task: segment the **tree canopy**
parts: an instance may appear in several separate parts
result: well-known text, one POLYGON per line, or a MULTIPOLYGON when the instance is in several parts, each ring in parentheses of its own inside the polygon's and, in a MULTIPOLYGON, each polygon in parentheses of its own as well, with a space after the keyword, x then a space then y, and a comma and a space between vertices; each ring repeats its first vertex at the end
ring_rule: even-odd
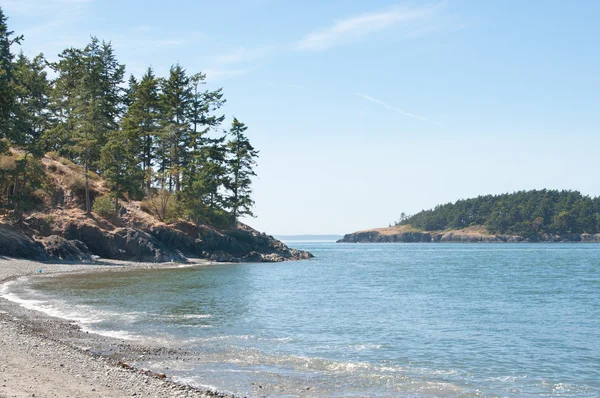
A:
POLYGON ((191 73, 177 63, 171 65, 168 76, 160 77, 150 67, 142 77, 130 76, 127 80, 125 66, 118 61, 111 43, 92 37, 84 48, 67 48, 59 54, 56 62, 49 63, 42 54, 30 59, 21 52, 15 58, 14 49, 23 40, 8 29, 6 17, 0 7, 0 152, 8 156, 18 156, 6 151, 10 146, 27 155, 14 161, 0 162, 0 211, 21 213, 35 185, 28 171, 44 153, 52 151, 80 166, 85 184, 85 199, 82 206, 89 214, 93 208, 88 179, 93 172, 105 178, 117 211, 120 198, 144 200, 161 206, 147 205, 147 209, 160 209, 160 219, 187 218, 196 222, 226 222, 234 227, 239 216, 252 216, 251 184, 258 154, 245 134, 247 127, 235 118, 229 131, 222 126, 227 117, 220 111, 226 102, 221 88, 214 90, 203 89, 207 76, 201 72, 191 73))
POLYGON ((422 211, 412 216, 406 217, 399 221, 396 225, 411 225, 417 228, 429 231, 466 228, 470 226, 481 225, 485 226, 489 232, 497 234, 509 234, 530 237, 545 233, 562 235, 567 234, 596 233, 600 232, 600 197, 591 197, 582 195, 579 191, 555 190, 545 190, 522 191, 497 195, 486 195, 436 206, 434 209, 422 211))

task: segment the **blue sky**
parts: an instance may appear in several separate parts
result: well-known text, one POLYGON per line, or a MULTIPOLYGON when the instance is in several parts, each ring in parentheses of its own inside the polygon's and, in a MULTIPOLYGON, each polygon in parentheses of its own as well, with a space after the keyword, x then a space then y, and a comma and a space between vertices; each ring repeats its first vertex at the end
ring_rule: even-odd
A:
POLYGON ((113 43, 119 60, 127 65, 127 72, 140 75, 149 64, 163 76, 171 64, 179 61, 190 73, 207 72, 210 88, 222 87, 228 100, 224 111, 230 117, 234 115, 249 126, 248 134, 260 152, 258 178, 254 185, 257 218, 247 221, 256 228, 273 234, 342 233, 386 225, 402 212, 413 213, 456 199, 535 188, 574 189, 593 196, 600 195, 597 161, 600 144, 600 1, 413 1, 278 1, 270 0, 224 1, 2 0, 2 6, 9 19, 9 28, 26 36, 22 48, 30 56, 42 51, 52 60, 66 46, 84 46, 92 34, 113 43))

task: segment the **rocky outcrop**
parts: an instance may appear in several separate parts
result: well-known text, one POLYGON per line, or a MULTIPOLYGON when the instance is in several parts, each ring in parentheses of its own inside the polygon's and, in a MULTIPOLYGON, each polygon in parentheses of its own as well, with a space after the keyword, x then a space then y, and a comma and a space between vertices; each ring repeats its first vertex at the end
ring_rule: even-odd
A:
POLYGON ((476 242, 485 243, 511 243, 522 242, 525 240, 522 236, 502 235, 495 235, 473 234, 467 234, 459 232, 448 232, 441 235, 437 241, 442 242, 467 243, 478 243, 476 242))
POLYGON ((383 234, 377 231, 363 231, 350 234, 346 234, 343 238, 337 241, 339 243, 394 243, 401 242, 405 243, 418 242, 430 242, 438 237, 436 236, 433 237, 429 232, 405 232, 394 234, 383 234))
POLYGON ((527 238, 517 235, 499 235, 480 233, 465 232, 460 230, 456 231, 448 231, 443 233, 435 232, 412 232, 382 233, 377 230, 370 230, 357 232, 345 235, 338 243, 364 243, 429 242, 464 243, 506 243, 529 242, 600 242, 600 234, 582 234, 556 235, 540 234, 542 235, 527 238))
POLYGON ((582 243, 583 242, 591 242, 596 243, 600 242, 600 234, 582 234, 580 235, 582 243))
POLYGON ((220 231, 204 226, 197 227, 192 224, 184 222, 180 222, 168 227, 163 226, 150 229, 149 233, 166 246, 178 250, 188 256, 193 256, 223 262, 278 262, 292 260, 308 259, 314 257, 310 253, 303 251, 288 248, 286 245, 270 236, 260 232, 240 223, 237 229, 220 231))
POLYGON ((185 256, 175 248, 168 247, 147 232, 140 229, 132 228, 122 228, 111 232, 90 224, 71 223, 66 225, 63 234, 66 239, 82 241, 92 253, 103 258, 132 261, 155 262, 182 262, 186 260, 185 256))
POLYGON ((105 222, 89 218, 64 219, 60 222, 49 222, 47 216, 37 218, 32 216, 27 219, 27 229, 37 234, 39 242, 19 231, 7 226, 0 230, 0 255, 38 260, 90 261, 93 255, 108 259, 149 262, 185 262, 188 257, 202 258, 220 262, 277 262, 312 258, 312 253, 291 249, 281 242, 240 223, 236 229, 220 231, 204 225, 199 226, 186 222, 181 222, 170 225, 158 224, 153 226, 139 227, 106 228, 105 222))
POLYGON ((44 246, 40 243, 16 229, 0 223, 0 256, 23 258, 38 261, 44 261, 49 259, 44 249, 44 246))
POLYGON ((81 262, 92 261, 92 254, 86 245, 82 242, 78 240, 68 240, 62 237, 55 235, 50 236, 42 239, 41 242, 47 255, 51 259, 67 261, 81 262))

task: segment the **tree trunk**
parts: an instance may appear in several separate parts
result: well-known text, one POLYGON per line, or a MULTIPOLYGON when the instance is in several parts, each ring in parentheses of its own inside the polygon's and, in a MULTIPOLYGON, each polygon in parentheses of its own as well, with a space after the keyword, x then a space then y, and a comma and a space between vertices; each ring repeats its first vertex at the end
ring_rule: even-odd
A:
POLYGON ((146 162, 147 184, 147 189, 150 189, 152 184, 152 179, 151 158, 152 138, 150 134, 147 134, 146 139, 146 162))
POLYGON ((86 210, 86 214, 89 215, 91 214, 91 208, 90 197, 89 188, 88 167, 88 161, 86 157, 85 164, 85 190, 86 210))
POLYGON ((115 197, 115 215, 118 217, 119 210, 118 203, 119 188, 120 180, 118 176, 117 176, 114 187, 115 197))

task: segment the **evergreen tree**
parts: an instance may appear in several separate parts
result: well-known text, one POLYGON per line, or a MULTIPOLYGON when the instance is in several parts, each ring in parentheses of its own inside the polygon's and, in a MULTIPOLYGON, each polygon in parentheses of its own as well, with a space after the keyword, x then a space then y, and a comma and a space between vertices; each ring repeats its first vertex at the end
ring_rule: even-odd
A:
POLYGON ((30 151, 35 145, 40 153, 41 136, 48 126, 49 116, 48 109, 50 86, 47 76, 46 67, 46 62, 42 53, 30 61, 23 53, 20 53, 15 64, 14 73, 14 88, 16 100, 13 121, 13 128, 14 142, 21 147, 25 147, 30 151))
POLYGON ((14 32, 8 30, 7 19, 0 6, 0 153, 5 152, 8 147, 6 142, 1 139, 7 138, 11 139, 12 127, 11 119, 14 108, 15 95, 13 85, 14 56, 11 51, 11 45, 20 43, 23 37, 21 36, 14 36, 14 32))
POLYGON ((226 204, 222 192, 226 179, 226 159, 227 149, 224 144, 225 137, 219 138, 208 138, 200 150, 194 152, 194 155, 190 162, 196 170, 192 173, 184 173, 186 187, 182 192, 182 201, 189 217, 199 223, 202 219, 209 222, 214 220, 226 204))
POLYGON ((91 213, 91 204, 89 190, 89 170, 98 170, 97 163, 99 159, 101 149, 107 141, 108 133, 117 129, 123 101, 121 85, 124 75, 124 66, 119 64, 115 58, 110 43, 102 43, 93 36, 91 41, 85 48, 81 54, 81 80, 77 82, 74 88, 75 97, 72 111, 75 123, 71 138, 72 148, 76 160, 84 166, 85 178, 85 206, 87 215, 91 213))
POLYGON ((49 85, 45 68, 45 61, 43 55, 38 55, 32 62, 20 52, 14 68, 13 84, 15 96, 15 101, 12 120, 12 129, 13 143, 26 153, 17 161, 16 175, 14 189, 15 214, 18 223, 22 221, 24 205, 27 199, 30 166, 29 161, 30 155, 39 158, 43 155, 43 147, 40 138, 43 130, 47 127, 48 117, 47 107, 48 103, 49 85))
MULTIPOLYGON (((30 198, 32 191, 45 185, 42 165, 38 158, 46 151, 55 151, 83 167, 85 180, 85 207, 88 214, 91 210, 89 172, 96 171, 103 175, 115 199, 115 211, 120 197, 148 195, 162 220, 172 220, 184 214, 197 221, 215 222, 229 217, 229 209, 234 222, 239 216, 252 215, 251 180, 258 155, 244 134, 246 126, 235 118, 229 132, 220 138, 216 135, 225 117, 218 112, 225 102, 221 89, 211 91, 202 89, 207 77, 201 73, 190 76, 178 63, 172 66, 167 78, 157 78, 150 67, 139 80, 131 75, 127 89, 123 88, 125 68, 116 59, 111 43, 103 42, 93 37, 85 48, 69 48, 60 53, 57 62, 48 64, 42 54, 30 60, 22 52, 15 60, 10 47, 23 39, 8 30, 4 13, 0 7, 0 154, 13 145, 20 151, 17 157, 5 161, 0 173, 1 205, 21 215, 27 207, 21 199, 30 198), (50 65, 54 78, 49 83, 46 68, 50 65)), ((592 212, 588 206, 579 208, 580 218, 597 222, 596 213, 600 203, 594 202, 592 212)), ((575 215, 571 214, 552 219, 556 223, 569 222, 575 215)))
POLYGON ((46 144, 46 150, 58 151, 60 155, 65 156, 72 160, 76 159, 72 149, 72 138, 74 134, 78 117, 76 113, 76 105, 80 95, 80 86, 85 69, 83 50, 72 48, 63 51, 59 56, 59 61, 50 65, 57 77, 52 81, 51 88, 49 108, 51 115, 51 128, 44 132, 43 137, 46 144))
POLYGON ((136 155, 139 151, 135 134, 130 131, 124 130, 119 130, 112 133, 101 151, 100 164, 104 177, 108 182, 115 201, 115 213, 118 213, 119 208, 118 203, 119 197, 126 193, 131 197, 139 193, 144 176, 143 170, 139 168, 139 165, 136 159, 136 155))
POLYGON ((256 176, 253 168, 256 164, 256 159, 258 156, 258 151, 253 148, 248 139, 243 133, 248 129, 245 125, 234 118, 231 127, 229 131, 230 139, 227 144, 229 155, 227 162, 229 175, 226 185, 231 194, 227 201, 232 214, 232 224, 235 226, 239 216, 253 216, 252 208, 254 204, 251 194, 251 177, 256 176))
POLYGON ((159 88, 159 83, 151 68, 147 68, 149 69, 138 83, 132 76, 127 94, 129 105, 127 112, 124 117, 123 128, 132 132, 132 136, 139 142, 139 151, 136 155, 141 159, 142 167, 146 176, 143 184, 146 189, 150 189, 152 184, 152 164, 154 157, 154 144, 155 136, 159 128, 160 117, 159 88))
POLYGON ((185 158, 186 154, 185 146, 189 139, 188 137, 189 133, 188 116, 192 93, 191 92, 190 78, 187 75, 185 70, 178 63, 170 68, 169 78, 162 80, 162 92, 161 99, 163 110, 165 114, 164 126, 166 127, 164 138, 169 139, 169 160, 162 159, 163 167, 168 167, 168 184, 169 190, 179 192, 181 188, 181 183, 180 176, 185 158))

